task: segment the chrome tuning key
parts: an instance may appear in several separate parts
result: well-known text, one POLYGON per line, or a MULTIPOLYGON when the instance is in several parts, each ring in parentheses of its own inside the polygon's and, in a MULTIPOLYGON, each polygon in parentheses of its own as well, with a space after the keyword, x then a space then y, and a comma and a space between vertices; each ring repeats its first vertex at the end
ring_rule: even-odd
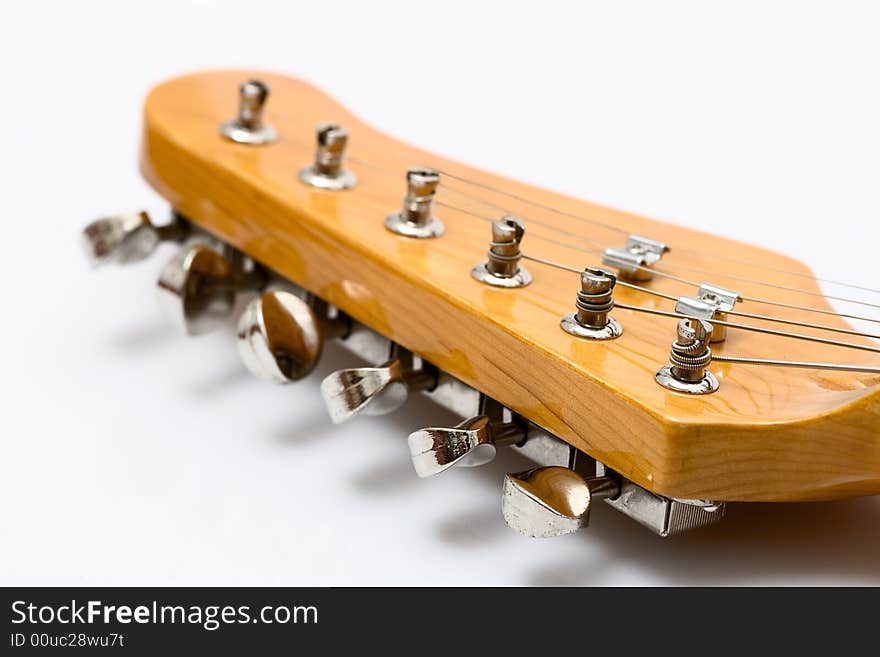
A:
POLYGON ((148 214, 144 211, 135 213, 118 215, 97 219, 86 226, 82 233, 82 244, 87 257, 91 263, 96 266, 114 262, 118 264, 126 264, 144 259, 150 255, 161 241, 181 241, 189 234, 188 226, 183 219, 175 215, 172 223, 158 226, 153 224, 148 214))
POLYGON ((424 360, 416 367, 414 354, 395 344, 390 361, 380 366, 339 370, 326 377, 321 384, 321 392, 332 422, 339 424, 362 412, 369 415, 382 415, 398 409, 404 404, 410 391, 430 390, 437 384, 438 370, 424 360))
POLYGON ((186 332, 191 335, 201 334, 212 330, 227 319, 233 310, 237 291, 259 290, 266 282, 266 274, 249 259, 225 245, 214 248, 205 244, 194 243, 181 250, 162 270, 158 282, 161 303, 169 316, 183 325, 186 332))
POLYGON ((435 193, 440 180, 440 173, 433 169, 422 167, 408 169, 406 177, 407 187, 402 209, 388 215, 385 219, 385 227, 392 232, 408 237, 419 238, 429 238, 441 236, 446 231, 443 223, 432 214, 435 193))
POLYGON ((332 318, 328 316, 328 305, 321 300, 306 293, 305 299, 291 292, 283 290, 271 290, 263 293, 247 305, 238 322, 238 344, 240 357, 247 368, 257 378, 281 384, 299 380, 311 372, 319 360, 325 340, 346 335, 350 328, 350 322, 347 317, 339 314, 332 318))
POLYGON ((241 83, 239 87, 239 95, 238 116, 221 124, 220 131, 222 136, 234 142, 250 145, 262 145, 274 143, 277 139, 277 134, 274 128, 264 122, 263 115, 265 104, 270 92, 270 86, 266 82, 256 79, 250 79, 241 83))
POLYGON ((612 292, 617 280, 614 274, 598 268, 590 267, 581 272, 581 288, 577 294, 576 311, 562 318, 560 325, 564 331, 577 337, 593 340, 606 340, 618 337, 623 333, 620 323, 608 315, 614 304, 612 292))
POLYGON ((520 444, 526 442, 528 427, 527 423, 514 419, 510 421, 503 421, 504 408, 493 400, 483 397, 481 401, 482 413, 466 420, 452 428, 434 427, 419 430, 409 434, 408 443, 417 476, 424 478, 438 474, 455 465, 470 467, 482 465, 495 459, 496 446, 520 444))
POLYGON ((471 272, 472 277, 481 282, 495 287, 514 288, 524 287, 532 281, 532 276, 520 263, 522 256, 519 246, 524 235, 525 227, 519 219, 510 214, 492 224, 492 238, 488 252, 488 260, 474 266, 471 272))
POLYGON ((303 182, 316 188, 333 191, 338 191, 353 188, 357 182, 356 176, 351 172, 343 168, 343 160, 349 134, 348 130, 336 124, 324 123, 317 127, 317 145, 314 163, 301 169, 299 173, 299 179, 303 182))
POLYGON ((672 344, 670 355, 670 364, 661 368, 655 375, 655 379, 661 386, 676 392, 691 394, 706 394, 714 392, 720 387, 716 377, 705 369, 712 361, 712 353, 709 342, 713 332, 713 325, 701 319, 681 319, 677 326, 677 338, 672 344))
POLYGON ((573 470, 563 466, 547 466, 507 475, 504 480, 502 502, 502 514, 507 524, 513 529, 528 536, 538 538, 554 537, 572 533, 588 525, 590 513, 594 500, 617 497, 621 490, 619 480, 614 476, 585 477, 573 470))
POLYGON ((608 247, 605 251, 603 257, 603 264, 618 269, 620 278, 628 281, 642 282, 651 280, 653 276, 650 268, 661 260, 662 256, 670 250, 667 245, 656 240, 635 235, 629 235, 623 248, 608 247))

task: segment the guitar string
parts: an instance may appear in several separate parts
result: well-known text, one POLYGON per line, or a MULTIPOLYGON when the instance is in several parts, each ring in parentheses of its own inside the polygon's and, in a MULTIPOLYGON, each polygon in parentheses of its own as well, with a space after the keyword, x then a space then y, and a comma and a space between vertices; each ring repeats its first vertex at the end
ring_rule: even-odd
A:
POLYGON ((714 361, 744 364, 777 366, 799 368, 827 370, 845 371, 870 374, 880 374, 880 367, 804 361, 794 361, 720 355, 713 354, 712 359, 714 361))
MULTIPOLYGON (((880 339, 880 334, 876 334, 829 326, 770 316, 766 316, 732 310, 723 312, 729 315, 764 321, 779 323, 812 329, 821 330, 874 339, 880 339)), ((617 279, 616 285, 654 296, 677 302, 679 297, 643 287, 617 279)), ((583 270, 572 267, 527 254, 522 254, 523 259, 571 272, 579 275, 583 270)))
MULTIPOLYGON (((826 294, 778 284, 765 281, 761 281, 726 273, 720 273, 675 262, 674 267, 681 270, 688 271, 710 277, 721 277, 736 281, 792 292, 809 296, 823 298, 880 309, 880 305, 847 297, 826 294)), ((500 205, 446 184, 443 184, 444 189, 451 191, 474 201, 502 210, 506 213, 525 218, 525 216, 506 209, 500 205)), ((556 210, 543 204, 533 203, 537 207, 569 217, 586 220, 590 223, 597 223, 584 217, 564 211, 556 210)), ((656 266, 649 268, 635 266, 640 269, 645 269, 657 274, 664 274, 668 277, 672 276, 669 272, 656 266)), ((505 192, 499 192, 522 202, 528 202, 522 197, 505 192)), ((457 180, 467 180, 439 170, 442 175, 446 175, 457 180)), ((476 182, 469 183, 484 188, 489 186, 476 182)), ((590 239, 588 241, 602 248, 598 242, 590 239)), ((547 226, 562 233, 563 229, 547 226)), ((743 296, 744 300, 754 301, 754 299, 743 296)), ((528 221, 535 222, 534 218, 530 217, 528 221)), ((621 230, 625 235, 629 231, 621 230)), ((606 226, 602 222, 598 222, 602 226, 606 226)), ((575 236, 574 232, 568 235, 575 236)))
MULTIPOLYGON (((763 305, 767 305, 806 312, 875 323, 880 323, 879 319, 848 313, 843 313, 773 300, 741 295, 742 300, 763 305)), ((595 244, 601 248, 599 243, 544 222, 537 220, 533 217, 522 217, 532 224, 539 225, 554 231, 563 233, 571 238, 595 244)), ((695 287, 699 287, 698 283, 660 270, 634 265, 636 269, 652 273, 657 276, 695 287)), ((349 157, 349 161, 358 165, 374 170, 388 176, 398 177, 399 173, 390 170, 354 157, 349 157)), ((481 198, 470 195, 447 185, 443 185, 444 189, 468 196, 481 203, 495 208, 504 213, 510 214, 504 207, 481 198)), ((438 200, 434 203, 461 212, 489 222, 497 220, 438 200)), ((558 242, 544 236, 534 234, 538 238, 556 243, 568 248, 600 256, 604 254, 604 250, 589 251, 584 249, 579 249, 569 244, 558 242)), ((874 305, 862 302, 852 301, 864 305, 874 305)), ((811 293, 820 298, 826 295, 811 293)), ((643 287, 647 293, 654 292, 643 287)), ((825 297, 846 301, 835 297, 825 297)))
MULTIPOLYGON (((529 205, 601 227, 619 234, 628 235, 633 232, 614 225, 574 213, 566 211, 544 204, 496 187, 458 175, 442 169, 436 169, 441 174, 458 181, 484 189, 493 193, 503 195, 529 205)), ((713 256, 734 263, 821 282, 874 293, 880 293, 880 289, 871 288, 866 286, 818 277, 800 272, 771 267, 748 261, 721 255, 713 256)), ((697 255, 703 255, 699 250, 682 247, 676 247, 676 251, 689 253, 697 255)), ((803 292, 808 292, 803 290, 797 290, 803 292)))
MULTIPOLYGON (((793 367, 814 367, 820 369, 851 371, 880 374, 880 367, 858 366, 830 363, 812 363, 804 361, 790 361, 728 356, 717 356, 717 360, 731 359, 727 362, 737 362, 745 364, 784 366, 793 367)), ((861 345, 812 336, 780 331, 713 319, 713 323, 735 329, 750 331, 792 339, 797 339, 841 347, 880 353, 880 348, 861 345)), ((623 309, 685 319, 701 319, 682 314, 626 304, 615 303, 616 307, 623 309)), ((577 273, 581 271, 546 260, 525 256, 524 258, 577 273)), ((487 222, 493 222, 493 219, 444 204, 449 207, 487 222)), ((674 299, 674 297, 626 283, 626 285, 647 293, 674 299)), ((367 167, 382 170, 378 167, 349 158, 367 167)), ((530 221, 539 225, 547 225, 540 222, 530 221)), ((696 285, 695 283, 684 280, 687 284, 696 285)), ((385 170, 388 175, 397 175, 385 170)))
MULTIPOLYGON (((826 370, 847 371, 862 373, 880 374, 880 367, 804 361, 794 361, 718 355, 713 353, 713 360, 743 364, 777 366, 826 370)), ((757 332, 782 337, 815 342, 836 346, 880 353, 880 348, 861 345, 800 334, 786 332, 712 319, 710 323, 724 326, 735 329, 757 332)), ((676 318, 691 319, 701 319, 696 317, 680 313, 615 302, 613 306, 622 309, 676 318)), ((579 269, 544 259, 523 254, 523 258, 535 262, 577 274, 582 273, 579 269)), ((654 292, 619 280, 617 284, 643 291, 654 292)), ((672 300, 678 300, 671 295, 656 294, 672 300)))
MULTIPOLYGON (((861 337, 880 339, 880 335, 872 333, 788 319, 772 316, 768 316, 732 310, 726 312, 729 314, 759 320, 839 333, 861 337)), ((678 302, 678 297, 640 286, 618 279, 617 285, 643 293, 678 302)), ((533 237, 574 250, 594 255, 601 255, 601 252, 579 249, 570 244, 553 239, 537 233, 530 233, 533 237)), ((524 254, 524 258, 580 274, 582 270, 570 267, 532 256, 524 254)), ((471 215, 485 222, 495 221, 487 216, 477 214, 438 200, 436 204, 471 215)), ((688 281, 682 281, 690 284, 698 287, 695 283, 688 281)))
MULTIPOLYGON (((875 323, 880 323, 880 319, 848 313, 842 313, 810 307, 741 295, 742 300, 760 304, 786 308, 820 314, 846 318, 875 323)), ((604 250, 594 249, 583 249, 566 242, 561 242, 537 233, 530 233, 534 237, 577 251, 599 256, 604 256, 604 250)), ((584 242, 591 243, 592 240, 529 217, 522 217, 528 220, 529 224, 535 224, 563 234, 572 239, 584 242)), ((647 267, 635 266, 638 270, 650 272, 664 278, 695 287, 699 287, 699 283, 661 271, 657 271, 647 267)), ((496 219, 441 201, 435 201, 436 204, 490 222, 496 219)))
MULTIPOLYGON (((794 339, 859 350, 880 353, 880 347, 856 344, 821 337, 782 331, 749 325, 745 325, 716 319, 706 320, 711 323, 735 329, 794 339)), ((671 311, 667 311, 629 304, 615 303, 615 307, 623 309, 675 318, 694 319, 703 319, 698 317, 671 311)))

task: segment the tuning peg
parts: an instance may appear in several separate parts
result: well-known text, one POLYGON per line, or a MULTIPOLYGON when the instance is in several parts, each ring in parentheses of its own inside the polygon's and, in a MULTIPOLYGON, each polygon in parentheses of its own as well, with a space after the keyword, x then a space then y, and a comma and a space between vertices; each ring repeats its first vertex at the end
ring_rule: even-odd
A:
POLYGON ((265 123, 263 119, 264 108, 270 92, 270 85, 264 81, 256 79, 249 79, 239 84, 239 98, 238 113, 236 117, 224 122, 220 127, 220 134, 231 141, 249 145, 258 145, 271 144, 277 140, 277 134, 273 127, 265 123))
POLYGON ((238 343, 240 356, 248 370, 258 378, 276 383, 285 383, 298 380, 310 373, 319 360, 325 337, 335 337, 346 333, 349 328, 349 321, 341 317, 329 319, 315 312, 315 305, 321 303, 313 298, 303 299, 289 291, 275 290, 264 293, 249 303, 240 318, 238 325, 238 343))
POLYGON ((540 538, 560 536, 574 532, 588 525, 590 509, 594 500, 615 497, 620 494, 620 484, 616 478, 608 476, 585 478, 573 470, 560 466, 547 466, 513 474, 507 474, 504 482, 502 502, 502 514, 508 525, 517 531, 528 536, 540 538))
POLYGON ((184 223, 176 218, 171 224, 159 226, 154 225, 147 213, 143 212, 118 215, 97 219, 86 226, 82 233, 82 244, 87 258, 95 266, 113 262, 120 264, 126 264, 144 259, 154 251, 159 242, 169 240, 181 240, 188 233, 184 223))
POLYGON ((413 368, 413 358, 411 353, 397 347, 397 357, 378 367, 364 367, 336 371, 324 379, 321 385, 321 391, 332 422, 341 423, 361 412, 371 415, 382 415, 396 410, 406 401, 409 391, 426 390, 433 388, 437 381, 437 373, 435 368, 424 361, 419 368, 413 368))
POLYGON ((356 186, 358 180, 354 174, 343 167, 343 161, 349 135, 348 130, 339 125, 331 123, 322 123, 317 128, 317 145, 314 162, 299 171, 299 179, 304 183, 323 190, 338 191, 350 189, 356 186))
POLYGON ((526 432, 520 423, 493 421, 486 415, 479 415, 468 419, 452 428, 426 428, 411 433, 407 439, 417 476, 424 478, 438 474, 453 466, 458 465, 469 467, 482 465, 494 460, 497 445, 520 443, 526 439, 526 432))
POLYGON ((192 244, 178 253, 162 270, 158 282, 160 301, 170 316, 182 323, 187 333, 193 335, 208 332, 224 321, 234 309, 236 292, 259 289, 265 282, 265 275, 258 269, 244 270, 241 258, 228 257, 206 244, 192 244))

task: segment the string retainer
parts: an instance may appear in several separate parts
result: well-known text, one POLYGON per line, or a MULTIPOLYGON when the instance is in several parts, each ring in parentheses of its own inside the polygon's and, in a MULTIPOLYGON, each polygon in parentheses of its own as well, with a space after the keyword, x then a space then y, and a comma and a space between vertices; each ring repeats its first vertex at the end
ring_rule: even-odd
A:
POLYGON ((608 247, 603 254, 603 264, 618 269, 619 277, 625 280, 642 282, 651 280, 653 276, 650 268, 661 260, 662 256, 671 249, 665 244, 653 239, 636 235, 629 235, 623 248, 608 247))
MULTIPOLYGON (((732 310, 737 302, 742 300, 738 292, 710 284, 701 284, 695 297, 682 296, 678 300, 675 307, 676 313, 704 320, 727 321, 728 317, 727 313, 732 310)), ((727 336, 727 326, 713 324, 713 328, 709 342, 714 343, 719 343, 725 340, 727 336)))

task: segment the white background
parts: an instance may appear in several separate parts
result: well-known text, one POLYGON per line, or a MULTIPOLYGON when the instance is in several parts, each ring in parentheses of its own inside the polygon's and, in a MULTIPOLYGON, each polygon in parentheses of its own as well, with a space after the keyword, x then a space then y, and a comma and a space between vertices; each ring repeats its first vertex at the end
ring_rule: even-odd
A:
POLYGON ((313 80, 379 128, 438 153, 600 202, 774 247, 812 263, 819 274, 876 285, 880 163, 879 18, 872 3, 828 2, 532 2, 525 10, 515 3, 245 2, 20 2, 5 7, 0 55, 0 178, 3 192, 2 453, 0 457, 0 584, 338 584, 880 584, 880 505, 876 499, 824 504, 734 506, 722 527, 674 539, 659 539, 600 504, 588 532, 552 541, 531 541, 507 529, 498 512, 502 474, 523 465, 507 455, 483 469, 454 471, 425 482, 412 473, 404 440, 409 430, 453 419, 421 399, 395 415, 331 427, 317 393, 321 376, 352 361, 332 347, 316 375, 296 386, 275 387, 250 379, 237 360, 232 330, 189 340, 166 326, 156 308, 152 283, 171 246, 138 266, 90 271, 79 252, 77 230, 96 215, 146 208, 163 218, 166 206, 140 179, 136 167, 141 102, 150 85, 181 72, 208 67, 268 68, 313 80))

